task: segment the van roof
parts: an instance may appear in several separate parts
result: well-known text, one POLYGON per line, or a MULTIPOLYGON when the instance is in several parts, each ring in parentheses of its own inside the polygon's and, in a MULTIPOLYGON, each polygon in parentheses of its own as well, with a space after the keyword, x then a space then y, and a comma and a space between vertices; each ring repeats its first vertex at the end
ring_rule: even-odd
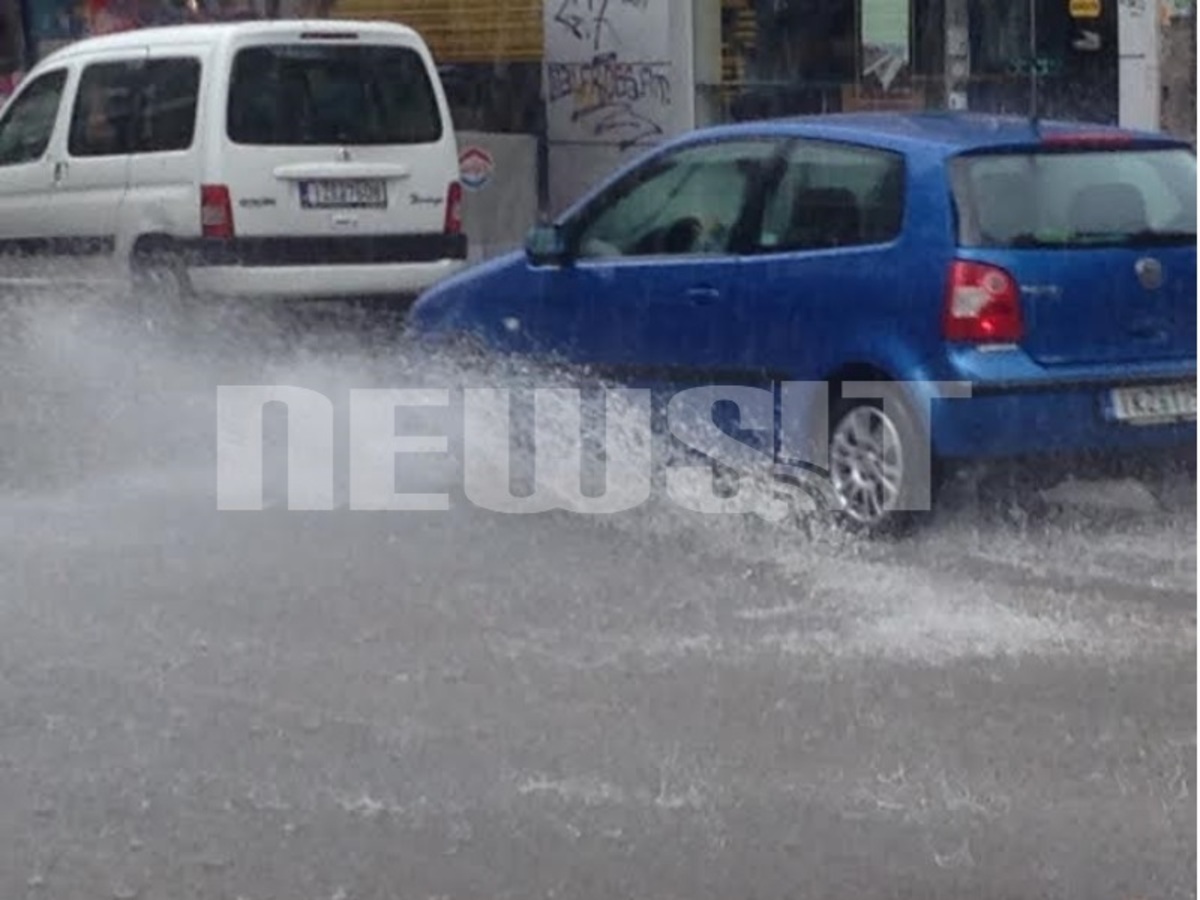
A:
POLYGON ((393 22, 338 19, 289 19, 285 20, 255 20, 224 23, 204 23, 140 28, 113 34, 80 39, 57 50, 40 61, 39 68, 46 63, 61 61, 77 55, 105 51, 130 49, 147 46, 180 45, 202 43, 215 44, 227 42, 242 36, 267 36, 274 35, 299 37, 304 31, 325 33, 351 30, 376 34, 387 34, 421 39, 419 33, 407 26, 393 22))

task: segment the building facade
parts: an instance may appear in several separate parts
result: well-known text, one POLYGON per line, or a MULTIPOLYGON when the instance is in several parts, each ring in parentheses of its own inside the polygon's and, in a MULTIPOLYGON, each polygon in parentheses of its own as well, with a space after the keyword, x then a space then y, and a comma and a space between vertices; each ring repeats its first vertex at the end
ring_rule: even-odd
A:
POLYGON ((1195 0, 0 0, 0 86, 53 47, 89 34, 161 23, 235 18, 320 16, 401 21, 422 32, 439 63, 458 129, 481 134, 522 135, 536 140, 539 205, 546 214, 559 211, 602 175, 657 141, 700 125, 772 116, 870 109, 964 109, 1025 115, 1036 105, 1039 115, 1156 128, 1195 138, 1195 0))
MULTIPOLYGON (((697 9, 706 9, 707 30, 719 15, 721 66, 707 65, 707 70, 720 76, 697 86, 710 96, 706 104, 715 118, 740 118, 768 114, 793 114, 873 108, 967 108, 986 112, 1027 114, 1035 100, 1040 116, 1152 126, 1157 120, 1157 7, 1153 0, 696 0, 697 9)), ((1171 0, 1179 15, 1187 15, 1190 4, 1171 0)), ((697 46, 713 46, 702 38, 697 46)))
MULTIPOLYGON (((1156 128, 1164 125, 1161 21, 1169 5, 1173 18, 1195 17, 1186 0, 670 0, 546 0, 543 22, 551 208, 557 210, 587 183, 661 137, 698 125, 765 117, 876 109, 962 109, 1156 128)), ((1175 40, 1175 69, 1189 63, 1194 84, 1195 53, 1175 40)))

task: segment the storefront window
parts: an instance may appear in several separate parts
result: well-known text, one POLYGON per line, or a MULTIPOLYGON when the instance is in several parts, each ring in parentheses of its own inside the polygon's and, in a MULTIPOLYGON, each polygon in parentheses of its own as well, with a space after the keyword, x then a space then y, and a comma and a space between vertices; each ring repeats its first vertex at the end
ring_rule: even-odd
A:
MULTIPOLYGON (((772 116, 873 109, 939 109, 949 103, 946 56, 953 45, 947 31, 950 0, 722 0, 720 85, 700 85, 699 91, 719 95, 717 118, 738 120, 772 116)), ((1118 87, 1116 2, 1102 2, 1098 18, 1074 19, 1065 0, 1036 0, 1036 46, 1031 53, 1031 21, 1029 1, 965 0, 966 34, 961 59, 970 68, 962 74, 967 107, 992 113, 1027 113, 1032 73, 1037 73, 1043 115, 1106 122, 1116 122, 1118 87)))
POLYGON ((21 31, 21 21, 19 8, 16 0, 0 0, 0 104, 13 92, 22 64, 23 38, 21 31))
POLYGON ((724 0, 722 19, 722 85, 726 118, 738 119, 874 108, 919 108, 940 102, 940 86, 928 97, 926 89, 940 68, 942 18, 939 0, 724 0))
POLYGON ((1068 4, 1059 0, 1036 0, 1036 47, 1030 48, 1031 22, 1029 2, 999 3, 994 0, 970 0, 972 79, 970 91, 970 108, 991 112, 1023 114, 1030 110, 1030 79, 1037 74, 1040 116, 1113 123, 1117 122, 1118 72, 1116 2, 1102 2, 1099 16, 1093 19, 1073 19, 1068 4))

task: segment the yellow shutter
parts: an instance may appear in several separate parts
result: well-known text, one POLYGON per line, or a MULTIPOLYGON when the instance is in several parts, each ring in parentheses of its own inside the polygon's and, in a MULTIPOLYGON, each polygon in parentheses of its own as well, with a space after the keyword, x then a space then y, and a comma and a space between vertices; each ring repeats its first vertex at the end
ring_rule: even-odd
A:
POLYGON ((330 14, 336 18, 383 20, 402 23, 420 32, 428 44, 438 63, 536 62, 542 59, 543 51, 542 0, 337 0, 330 14))
POLYGON ((722 0, 723 31, 722 36, 722 82, 728 84, 737 84, 746 80, 746 59, 754 52, 757 39, 757 19, 752 3, 747 0, 722 0))

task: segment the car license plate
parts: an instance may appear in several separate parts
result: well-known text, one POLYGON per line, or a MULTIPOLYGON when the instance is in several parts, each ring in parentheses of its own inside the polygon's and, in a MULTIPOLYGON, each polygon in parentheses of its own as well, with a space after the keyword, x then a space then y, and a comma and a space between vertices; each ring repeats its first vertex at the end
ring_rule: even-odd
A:
POLYGON ((1110 392, 1110 408, 1115 419, 1133 424, 1149 424, 1182 419, 1193 421, 1196 417, 1196 383, 1153 385, 1115 389, 1110 392))
POLYGON ((302 208, 386 208, 387 204, 386 182, 382 180, 340 180, 308 181, 299 183, 302 208))

